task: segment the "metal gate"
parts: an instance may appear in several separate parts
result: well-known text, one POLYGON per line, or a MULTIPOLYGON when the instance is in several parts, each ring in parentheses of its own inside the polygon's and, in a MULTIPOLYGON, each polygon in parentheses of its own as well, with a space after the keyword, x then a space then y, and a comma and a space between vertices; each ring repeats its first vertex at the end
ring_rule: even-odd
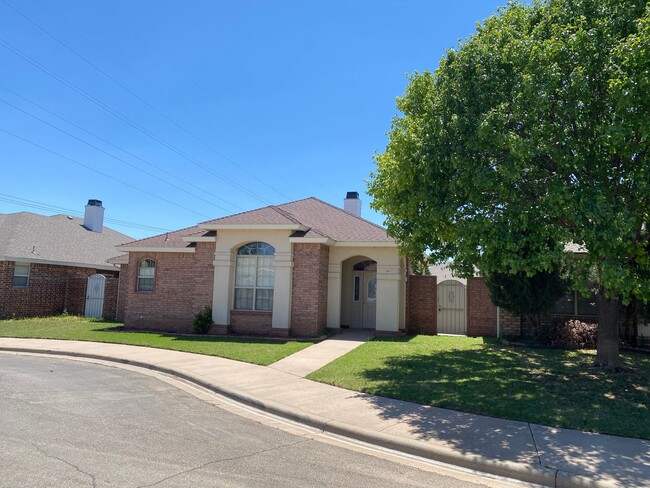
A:
POLYGON ((466 335, 466 286, 460 282, 455 280, 445 280, 437 285, 437 301, 438 305, 437 322, 437 333, 450 334, 466 335))
POLYGON ((96 274, 89 277, 88 276, 86 292, 87 291, 85 311, 85 317, 94 317, 99 318, 103 317, 104 296, 106 279, 104 275, 96 274))

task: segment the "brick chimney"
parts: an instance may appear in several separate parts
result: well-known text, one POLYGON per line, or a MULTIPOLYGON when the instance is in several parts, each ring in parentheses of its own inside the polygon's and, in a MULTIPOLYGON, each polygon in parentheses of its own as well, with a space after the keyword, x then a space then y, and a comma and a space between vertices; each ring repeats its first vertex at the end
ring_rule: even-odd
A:
POLYGON ((95 232, 102 233, 103 229, 104 208, 101 200, 90 199, 85 207, 84 222, 84 227, 91 231, 95 232))
POLYGON ((347 192, 346 198, 344 200, 344 209, 345 211, 354 215, 361 218, 361 201, 359 198, 359 192, 347 192))

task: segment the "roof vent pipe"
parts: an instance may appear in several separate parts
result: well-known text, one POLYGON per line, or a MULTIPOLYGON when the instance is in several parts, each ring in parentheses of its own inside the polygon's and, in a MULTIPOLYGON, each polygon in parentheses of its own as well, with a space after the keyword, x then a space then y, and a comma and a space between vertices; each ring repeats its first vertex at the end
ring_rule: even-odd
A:
POLYGON ((359 198, 359 192, 347 192, 346 198, 344 200, 344 209, 345 211, 358 217, 361 217, 361 201, 359 198))
POLYGON ((90 199, 85 207, 84 222, 84 227, 91 231, 95 232, 102 233, 103 229, 104 208, 101 200, 90 199))

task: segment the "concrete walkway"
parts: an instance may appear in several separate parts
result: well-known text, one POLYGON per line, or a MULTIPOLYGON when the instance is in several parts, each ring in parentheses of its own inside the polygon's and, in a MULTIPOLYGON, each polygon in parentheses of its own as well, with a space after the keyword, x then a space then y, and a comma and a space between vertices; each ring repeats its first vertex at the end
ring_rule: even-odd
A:
POLYGON ((270 367, 263 367, 225 359, 180 352, 133 346, 73 341, 0 338, 0 351, 43 352, 108 360, 147 367, 182 377, 226 396, 284 417, 300 421, 326 431, 349 436, 360 440, 460 466, 549 486, 602 487, 650 487, 650 441, 593 434, 467 414, 364 394, 310 381, 270 367))
POLYGON ((353 350, 369 340, 373 335, 371 331, 360 329, 347 329, 323 341, 284 358, 269 366, 274 369, 298 376, 303 377, 353 350))

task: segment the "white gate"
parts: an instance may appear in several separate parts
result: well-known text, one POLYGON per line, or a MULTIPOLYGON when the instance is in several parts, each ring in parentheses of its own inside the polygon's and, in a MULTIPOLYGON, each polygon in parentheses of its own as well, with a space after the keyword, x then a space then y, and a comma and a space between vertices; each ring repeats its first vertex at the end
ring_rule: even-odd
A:
POLYGON ((466 335, 466 286, 460 282, 455 280, 445 280, 437 285, 437 301, 438 305, 437 322, 437 333, 450 334, 466 335))
POLYGON ((104 275, 96 274, 89 277, 87 281, 85 315, 87 317, 94 317, 99 318, 103 317, 104 296, 106 279, 104 275))

